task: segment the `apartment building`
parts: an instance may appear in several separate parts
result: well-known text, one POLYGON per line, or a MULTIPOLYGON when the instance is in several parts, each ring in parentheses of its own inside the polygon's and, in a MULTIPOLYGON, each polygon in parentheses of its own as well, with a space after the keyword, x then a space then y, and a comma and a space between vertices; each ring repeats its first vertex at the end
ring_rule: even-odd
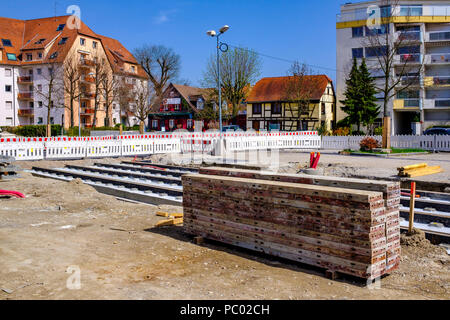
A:
MULTIPOLYGON (((360 62, 361 58, 365 57, 372 74, 379 86, 384 84, 384 73, 380 67, 377 56, 377 52, 383 52, 383 48, 372 47, 373 42, 365 41, 374 31, 381 35, 388 34, 390 39, 400 45, 396 51, 391 78, 400 81, 398 88, 408 88, 404 90, 396 90, 395 95, 390 101, 389 110, 392 121, 392 134, 412 134, 411 123, 415 121, 420 117, 422 130, 434 125, 450 125, 450 1, 389 1, 381 0, 346 4, 341 6, 341 12, 337 18, 337 93, 338 107, 337 120, 341 120, 347 115, 340 109, 346 87, 345 81, 351 68, 354 57, 360 62), (375 17, 375 13, 380 16, 381 23, 377 29, 372 28, 370 18, 375 17), (409 74, 401 71, 406 69, 410 70, 409 74)), ((383 94, 378 94, 379 103, 382 107, 383 94)), ((379 124, 383 115, 380 114, 379 124)))
MULTIPOLYGON (((98 100, 96 126, 104 126, 106 117, 105 98, 101 90, 95 95, 95 65, 101 63, 109 78, 118 77, 130 85, 131 91, 136 81, 147 81, 147 76, 132 55, 119 41, 97 34, 82 22, 76 29, 69 23, 70 15, 32 20, 19 20, 7 18, 0 18, 0 126, 14 126, 36 124, 47 124, 48 93, 52 92, 51 103, 50 124, 60 124, 67 128, 71 126, 70 97, 66 91, 67 85, 63 66, 71 60, 82 74, 79 85, 83 94, 73 101, 73 118, 75 126, 79 126, 79 117, 82 127, 92 127, 94 122, 94 109, 96 95, 98 100), (58 90, 48 90, 52 79, 58 90)), ((109 116, 113 125, 121 121, 120 107, 114 101, 109 116)))
POLYGON ((304 76, 298 96, 301 96, 309 101, 308 108, 303 109, 299 108, 299 103, 288 98, 288 93, 294 81, 294 88, 296 80, 292 77, 272 77, 264 78, 257 82, 251 91, 247 101, 247 129, 251 128, 257 131, 262 130, 280 130, 284 131, 311 130, 317 130, 324 124, 328 130, 333 128, 335 124, 335 94, 332 81, 327 75, 316 75, 312 76, 304 76))

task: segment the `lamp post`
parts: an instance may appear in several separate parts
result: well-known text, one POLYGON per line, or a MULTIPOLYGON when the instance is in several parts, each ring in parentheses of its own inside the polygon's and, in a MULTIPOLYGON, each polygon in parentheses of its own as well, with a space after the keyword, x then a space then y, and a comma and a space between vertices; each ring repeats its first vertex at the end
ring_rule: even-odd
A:
POLYGON ((217 65, 218 83, 219 105, 219 122, 220 138, 220 142, 222 148, 222 132, 223 128, 222 123, 222 100, 221 85, 220 62, 220 58, 219 54, 220 54, 219 50, 223 52, 224 52, 228 51, 228 47, 229 46, 224 43, 220 43, 220 36, 224 33, 229 30, 230 26, 226 25, 219 30, 219 33, 215 33, 217 32, 213 30, 207 32, 207 35, 212 37, 216 37, 217 43, 217 48, 216 46, 217 54, 217 65))

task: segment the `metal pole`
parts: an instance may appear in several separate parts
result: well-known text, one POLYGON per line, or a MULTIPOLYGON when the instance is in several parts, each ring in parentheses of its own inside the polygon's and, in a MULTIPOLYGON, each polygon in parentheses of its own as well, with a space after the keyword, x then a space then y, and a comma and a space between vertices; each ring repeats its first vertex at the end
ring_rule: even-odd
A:
POLYGON ((220 34, 218 34, 217 37, 217 62, 218 80, 218 84, 219 104, 219 120, 220 136, 221 141, 222 139, 222 103, 221 84, 220 66, 219 49, 219 38, 220 34))
POLYGON ((78 128, 79 126, 79 137, 81 137, 81 96, 79 93, 78 101, 79 99, 78 103, 79 101, 79 106, 78 111, 79 115, 78 117, 79 123, 78 128))

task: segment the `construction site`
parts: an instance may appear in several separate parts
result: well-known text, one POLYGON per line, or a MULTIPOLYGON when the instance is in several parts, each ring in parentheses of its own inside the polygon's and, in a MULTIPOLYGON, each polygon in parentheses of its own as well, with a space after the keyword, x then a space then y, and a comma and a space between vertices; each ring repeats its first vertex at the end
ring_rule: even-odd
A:
POLYGON ((0 299, 66 299, 233 300, 237 299, 260 300, 364 299, 371 300, 414 299, 450 299, 450 154, 445 152, 417 154, 400 157, 368 157, 344 155, 335 150, 317 149, 313 138, 298 138, 288 137, 264 137, 243 137, 240 142, 233 137, 226 137, 226 155, 218 156, 203 148, 210 143, 201 140, 202 151, 195 150, 194 135, 189 150, 169 139, 157 146, 156 137, 135 137, 133 141, 120 141, 120 148, 108 139, 92 141, 102 147, 76 147, 77 141, 44 140, 40 155, 38 141, 2 141, 5 145, 1 163, 0 250, 0 299), (108 153, 120 149, 120 155, 108 153), (146 146, 145 138, 154 140, 146 146), (10 145, 21 142, 15 150, 10 145))

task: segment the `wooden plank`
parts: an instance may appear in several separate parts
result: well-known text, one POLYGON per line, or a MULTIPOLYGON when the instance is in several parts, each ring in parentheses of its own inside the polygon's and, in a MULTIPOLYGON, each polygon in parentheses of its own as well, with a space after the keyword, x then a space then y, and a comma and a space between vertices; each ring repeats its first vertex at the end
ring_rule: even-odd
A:
POLYGON ((197 214, 243 224, 248 225, 251 232, 261 229, 273 230, 282 234, 282 236, 288 234, 292 236, 296 235, 300 237, 305 237, 315 239, 315 243, 320 244, 324 241, 334 242, 337 244, 341 244, 359 248, 365 248, 371 250, 376 250, 380 248, 384 248, 386 244, 386 237, 370 241, 370 239, 361 240, 348 237, 318 232, 310 230, 302 229, 293 226, 292 224, 288 225, 280 225, 275 223, 271 223, 263 221, 256 221, 252 219, 242 218, 234 214, 230 214, 218 213, 200 209, 189 208, 185 208, 185 218, 192 217, 197 214))
POLYGON ((435 166, 433 167, 429 167, 421 169, 414 170, 412 171, 408 171, 406 174, 406 176, 411 178, 424 176, 434 174, 441 173, 445 171, 439 166, 435 166))
POLYGON ((366 191, 347 189, 324 186, 307 185, 294 183, 271 181, 224 177, 205 175, 193 175, 189 174, 182 177, 183 185, 189 185, 196 181, 201 181, 207 185, 217 184, 234 188, 238 183, 242 189, 242 187, 260 191, 265 191, 280 192, 290 194, 298 194, 312 196, 320 196, 326 198, 340 200, 346 200, 358 202, 368 202, 380 200, 383 198, 381 192, 366 191))

